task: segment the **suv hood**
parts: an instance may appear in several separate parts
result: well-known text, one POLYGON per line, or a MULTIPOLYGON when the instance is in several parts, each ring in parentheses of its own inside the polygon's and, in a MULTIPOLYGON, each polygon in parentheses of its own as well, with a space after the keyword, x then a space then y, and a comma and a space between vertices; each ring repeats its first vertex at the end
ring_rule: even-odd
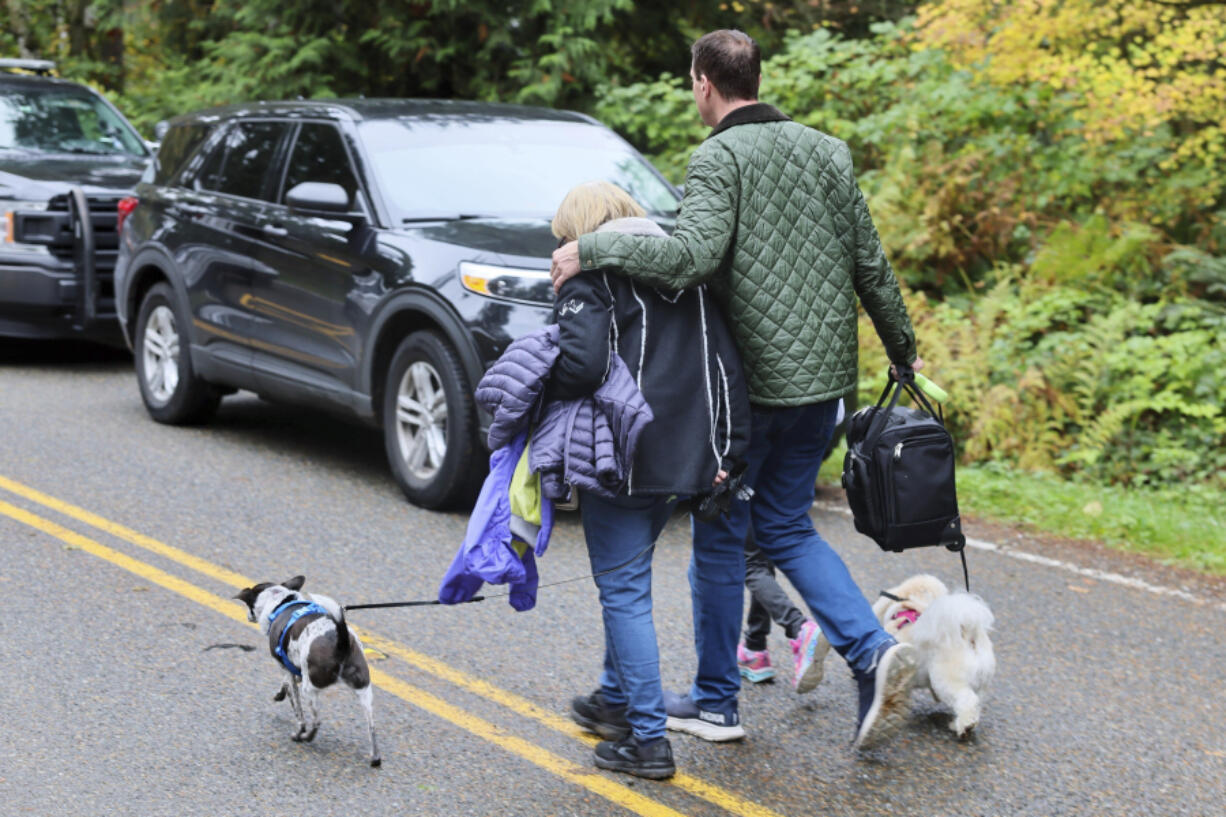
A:
POLYGON ((0 198, 18 199, 35 201, 48 199, 65 192, 72 186, 81 185, 87 193, 121 193, 133 189, 150 161, 150 157, 119 156, 34 155, 6 153, 0 155, 0 198))
MULTIPOLYGON (((417 227, 407 226, 404 231, 425 239, 457 245, 499 255, 541 259, 547 268, 553 252, 559 243, 552 233, 549 219, 491 219, 455 220, 417 227)), ((675 225, 675 219, 652 219, 670 234, 675 225)))
POLYGON ((550 230, 550 221, 543 219, 466 219, 435 223, 425 226, 407 226, 404 231, 425 239, 502 255, 543 258, 546 264, 557 244, 550 230))

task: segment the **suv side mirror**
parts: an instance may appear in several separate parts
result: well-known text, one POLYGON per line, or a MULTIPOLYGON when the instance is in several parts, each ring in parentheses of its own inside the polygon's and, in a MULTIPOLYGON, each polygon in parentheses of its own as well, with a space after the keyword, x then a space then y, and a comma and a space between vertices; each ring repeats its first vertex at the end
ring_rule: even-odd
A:
POLYGON ((168 120, 161 120, 154 125, 154 134, 155 138, 153 141, 159 142, 163 140, 170 127, 168 120))
POLYGON ((322 214, 330 216, 343 216, 350 213, 350 198, 344 188, 337 184, 317 182, 301 182, 286 193, 285 200, 291 210, 302 211, 308 214, 322 214))

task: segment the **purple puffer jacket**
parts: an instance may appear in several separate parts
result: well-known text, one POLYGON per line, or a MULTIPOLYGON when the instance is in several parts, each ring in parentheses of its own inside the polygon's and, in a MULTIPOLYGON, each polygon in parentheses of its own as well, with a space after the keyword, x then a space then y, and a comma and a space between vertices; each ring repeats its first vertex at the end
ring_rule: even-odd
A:
POLYGON ((640 434, 654 416, 622 359, 617 354, 610 354, 610 370, 605 381, 590 398, 548 402, 535 432, 529 456, 529 468, 541 474, 543 495, 556 500, 564 499, 567 493, 566 484, 609 497, 616 496, 627 481, 640 434))
POLYGON ((535 555, 542 555, 547 546, 553 524, 553 505, 547 501, 541 503, 541 523, 535 547, 527 549, 522 558, 511 548, 511 516, 509 494, 510 483, 527 441, 527 432, 522 432, 508 444, 494 451, 490 461, 490 470, 470 517, 464 541, 453 559, 440 585, 438 599, 445 604, 462 603, 472 598, 484 583, 510 585, 509 604, 518 611, 530 610, 535 604, 538 581, 535 555))
POLYGON ((490 412, 493 417, 487 439, 490 450, 495 451, 507 444, 518 432, 526 427, 531 419, 531 414, 544 389, 548 374, 559 354, 559 330, 555 324, 521 337, 512 342, 481 379, 475 392, 475 400, 490 412))
MULTIPOLYGON (((529 457, 529 468, 541 474, 543 495, 556 501, 566 498, 566 485, 608 497, 617 496, 627 479, 640 434, 654 416, 623 360, 611 353, 608 377, 591 397, 566 401, 551 401, 545 404, 533 435, 529 457)), ((515 340, 482 379, 476 391, 476 400, 494 416, 488 439, 492 450, 529 425, 558 351, 559 328, 553 324, 515 340)))

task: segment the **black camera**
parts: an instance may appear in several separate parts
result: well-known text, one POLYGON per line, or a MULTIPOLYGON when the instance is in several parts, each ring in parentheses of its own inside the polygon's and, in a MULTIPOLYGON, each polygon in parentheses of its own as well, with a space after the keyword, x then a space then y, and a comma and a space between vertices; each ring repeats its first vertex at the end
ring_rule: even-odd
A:
POLYGON ((746 501, 753 496, 753 490, 744 484, 746 464, 742 463, 733 467, 726 479, 710 491, 695 497, 691 507, 691 512, 695 518, 704 523, 714 523, 721 515, 726 516, 730 511, 734 498, 746 501))

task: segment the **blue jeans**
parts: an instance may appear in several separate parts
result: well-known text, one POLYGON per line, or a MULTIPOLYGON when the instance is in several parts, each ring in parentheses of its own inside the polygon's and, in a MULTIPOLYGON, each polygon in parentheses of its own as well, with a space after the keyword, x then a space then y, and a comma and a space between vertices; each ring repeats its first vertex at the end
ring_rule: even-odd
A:
POLYGON ((610 706, 627 706, 627 718, 636 737, 642 742, 665 736, 666 717, 659 668, 659 654, 652 613, 651 577, 652 545, 665 525, 675 504, 664 497, 618 497, 612 500, 581 491, 580 510, 592 571, 597 574, 633 560, 630 564, 595 578, 602 607, 606 650, 599 688, 610 706))
POLYGON ((839 400, 835 399, 811 405, 785 408, 754 407, 746 483, 756 492, 749 502, 734 502, 730 514, 711 524, 693 521, 693 550, 690 571, 698 668, 690 696, 702 708, 715 708, 736 698, 741 684, 735 654, 744 598, 746 534, 751 524, 758 545, 798 590, 827 639, 857 672, 868 668, 875 647, 891 638, 880 626, 869 603, 854 582, 842 559, 817 532, 809 515, 815 492, 816 475, 834 430, 839 400))

